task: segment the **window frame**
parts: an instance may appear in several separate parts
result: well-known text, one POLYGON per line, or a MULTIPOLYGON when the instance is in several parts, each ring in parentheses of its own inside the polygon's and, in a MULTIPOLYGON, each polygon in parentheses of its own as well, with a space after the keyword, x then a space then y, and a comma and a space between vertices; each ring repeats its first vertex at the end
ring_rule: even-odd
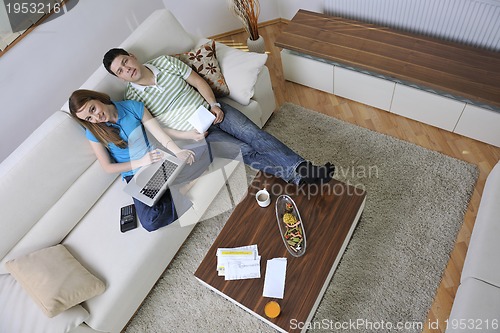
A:
MULTIPOLYGON (((49 17, 55 12, 55 6, 51 11, 42 15, 36 22, 31 24, 28 28, 21 32, 16 32, 6 33, 4 38, 1 38, 3 43, 7 44, 4 49, 0 49, 0 58, 11 49, 25 37, 39 26, 49 17), (5 42, 5 38, 9 39, 18 34, 20 35, 16 37, 9 42, 5 42)), ((57 0, 53 3, 59 3, 61 11, 65 11, 65 5, 70 0, 57 0)), ((6 7, 3 1, 0 5, 6 7)))

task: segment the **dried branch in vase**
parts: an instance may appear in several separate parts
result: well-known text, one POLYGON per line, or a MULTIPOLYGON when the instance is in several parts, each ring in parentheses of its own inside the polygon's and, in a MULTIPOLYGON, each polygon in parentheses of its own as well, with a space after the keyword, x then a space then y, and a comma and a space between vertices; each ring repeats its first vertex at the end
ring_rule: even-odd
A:
POLYGON ((260 7, 259 0, 228 0, 230 8, 234 13, 242 22, 245 29, 248 33, 251 40, 256 40, 259 38, 258 27, 258 19, 260 12, 260 7))

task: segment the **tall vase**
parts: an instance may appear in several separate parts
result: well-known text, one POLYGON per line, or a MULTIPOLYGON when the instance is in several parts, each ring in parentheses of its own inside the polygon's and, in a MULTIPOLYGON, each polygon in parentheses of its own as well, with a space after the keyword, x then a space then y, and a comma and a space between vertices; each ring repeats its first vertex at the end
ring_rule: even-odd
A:
POLYGON ((251 40, 249 37, 247 40, 247 45, 250 52, 265 53, 265 42, 263 37, 259 35, 259 38, 256 40, 251 40))

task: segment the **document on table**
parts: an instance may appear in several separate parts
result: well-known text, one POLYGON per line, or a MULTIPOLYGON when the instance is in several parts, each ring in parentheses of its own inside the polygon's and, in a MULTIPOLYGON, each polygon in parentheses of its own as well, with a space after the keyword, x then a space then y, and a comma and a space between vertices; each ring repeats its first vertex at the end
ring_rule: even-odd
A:
POLYGON ((268 260, 267 263, 264 283, 263 296, 267 297, 283 299, 284 295, 286 272, 287 258, 273 258, 275 259, 268 260))
POLYGON ((225 276, 225 280, 234 280, 256 278, 260 278, 260 257, 258 254, 257 244, 248 246, 233 248, 219 248, 217 251, 217 270, 219 276, 225 276))
POLYGON ((260 278, 260 255, 254 260, 232 260, 228 261, 227 266, 225 270, 225 280, 236 280, 245 279, 260 278))
POLYGON ((188 121, 199 133, 203 133, 207 131, 208 129, 212 124, 215 119, 215 115, 211 113, 208 109, 201 105, 195 112, 188 120, 188 121))

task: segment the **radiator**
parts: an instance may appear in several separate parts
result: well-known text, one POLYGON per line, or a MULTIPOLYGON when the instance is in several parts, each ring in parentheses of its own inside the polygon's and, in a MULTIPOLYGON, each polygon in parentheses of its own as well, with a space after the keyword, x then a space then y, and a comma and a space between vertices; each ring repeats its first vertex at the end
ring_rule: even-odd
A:
POLYGON ((324 0, 324 13, 331 15, 335 15, 367 22, 379 24, 407 31, 444 39, 491 50, 500 51, 500 0, 324 0))

